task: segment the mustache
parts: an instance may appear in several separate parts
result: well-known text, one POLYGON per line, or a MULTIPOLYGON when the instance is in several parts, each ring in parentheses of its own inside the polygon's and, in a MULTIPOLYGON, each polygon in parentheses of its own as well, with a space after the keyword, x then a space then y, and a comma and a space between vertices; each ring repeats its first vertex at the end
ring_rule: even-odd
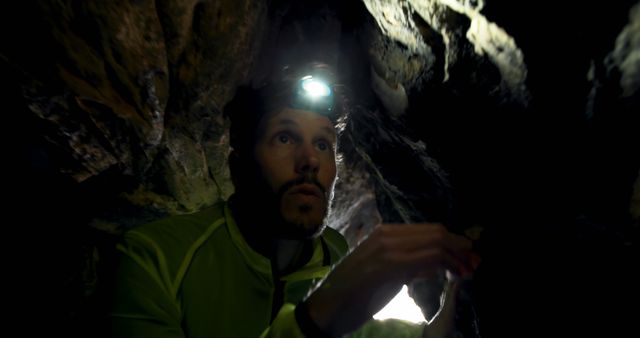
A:
POLYGON ((282 197, 287 191, 297 185, 304 184, 312 184, 318 187, 322 193, 323 196, 326 196, 326 190, 318 180, 315 176, 308 175, 304 175, 292 180, 285 183, 278 189, 277 194, 278 197, 282 197))

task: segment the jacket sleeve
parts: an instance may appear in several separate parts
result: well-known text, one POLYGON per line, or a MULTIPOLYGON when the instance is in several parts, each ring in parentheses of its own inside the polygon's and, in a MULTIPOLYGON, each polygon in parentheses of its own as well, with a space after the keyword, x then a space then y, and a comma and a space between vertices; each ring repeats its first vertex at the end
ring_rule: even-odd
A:
POLYGON ((348 335, 347 338, 370 338, 383 337, 406 338, 422 338, 425 324, 417 324, 397 319, 375 320, 372 319, 366 323, 356 331, 348 335))
MULTIPOLYGON (((377 320, 371 320, 353 333, 347 336, 349 338, 372 338, 383 337, 406 338, 421 338, 423 334, 424 325, 407 322, 402 320, 391 319, 381 321, 377 320)), ((295 307, 293 304, 285 304, 281 309, 269 328, 267 328, 260 338, 305 338, 296 321, 294 313, 295 307)))
POLYGON ((110 336, 121 338, 146 337, 171 338, 184 337, 180 322, 180 307, 172 297, 168 286, 163 281, 161 270, 155 267, 152 261, 145 257, 144 250, 135 247, 118 245, 118 249, 121 251, 119 266, 115 278, 112 312, 109 316, 110 336))
POLYGON ((280 310, 278 314, 269 327, 262 333, 261 338, 303 338, 305 337, 301 331, 296 321, 294 311, 295 313, 295 305, 289 303, 285 303, 280 310))

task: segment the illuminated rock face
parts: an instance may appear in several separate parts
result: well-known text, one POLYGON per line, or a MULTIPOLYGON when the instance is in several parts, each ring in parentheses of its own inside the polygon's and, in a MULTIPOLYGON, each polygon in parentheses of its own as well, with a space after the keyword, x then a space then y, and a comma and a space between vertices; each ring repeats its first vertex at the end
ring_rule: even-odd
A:
MULTIPOLYGON (((417 134, 414 144, 400 145, 421 152, 419 142, 426 143, 443 164, 470 147, 443 140, 445 132, 458 138, 481 138, 481 133, 497 133, 491 126, 507 115, 518 115, 534 103, 538 109, 551 109, 551 101, 593 117, 599 107, 594 105, 609 98, 600 85, 620 72, 620 87, 629 102, 637 98, 636 64, 633 51, 637 49, 637 13, 626 6, 602 14, 619 14, 619 22, 604 16, 601 43, 588 49, 585 36, 569 36, 568 31, 588 22, 591 6, 580 9, 588 13, 581 19, 561 21, 573 8, 556 8, 547 22, 541 19, 547 11, 530 4, 519 11, 510 3, 474 1, 390 1, 368 0, 352 5, 328 4, 287 5, 245 0, 225 2, 165 1, 143 1, 122 5, 94 2, 23 5, 13 12, 14 29, 30 26, 34 32, 22 39, 14 36, 4 45, 6 68, 21 88, 27 112, 44 128, 45 152, 55 154, 50 169, 79 183, 105 175, 125 180, 121 192, 114 191, 115 204, 131 206, 155 215, 193 211, 232 194, 225 157, 228 152, 227 123, 221 112, 239 84, 260 83, 267 64, 315 58, 340 66, 358 99, 372 112, 364 124, 376 124, 387 117, 375 117, 377 110, 406 130, 390 130, 390 135, 417 134), (557 101, 558 91, 544 91, 546 87, 564 90, 570 99, 557 101), (522 23, 504 13, 522 14, 522 23), (564 53, 570 61, 559 57, 550 66, 545 63, 564 53), (565 40, 573 50, 560 49, 565 40), (595 89, 588 92, 587 75, 595 89), (540 40, 533 40, 538 31, 545 35, 540 40), (551 50, 540 51, 547 41, 551 50), (594 62, 591 73, 587 67, 592 58, 594 62), (528 50, 526 65, 522 47, 528 50), (545 72, 541 67, 549 67, 554 73, 545 72), (538 71, 529 77, 531 66, 538 71), (632 22, 624 29, 624 19, 632 22), (556 76, 564 84, 553 83, 556 76), (462 125, 480 123, 471 128, 462 125)), ((94 226, 113 230, 120 227, 107 209, 104 216, 95 218, 94 226)), ((365 125, 353 135, 358 140, 383 135, 365 125)), ((366 153, 376 150, 366 146, 358 151, 366 153)), ((387 139, 380 144, 402 144, 387 139)), ((357 116, 353 124, 366 120, 357 116)), ((457 170, 464 164, 451 164, 457 170)), ((130 222, 136 223, 135 211, 130 222)))
POLYGON ((456 232, 474 228, 487 229, 499 245, 504 238, 544 238, 559 231, 568 236, 598 240, 601 229, 611 237, 624 232, 631 216, 638 220, 638 161, 639 61, 640 4, 630 1, 546 5, 536 1, 381 0, 345 1, 280 1, 236 0, 214 1, 145 0, 124 2, 86 1, 28 2, 1 11, 0 65, 5 109, 3 132, 13 165, 9 177, 11 194, 29 217, 26 224, 63 224, 55 227, 36 225, 35 232, 49 239, 51 268, 66 272, 59 280, 73 280, 77 293, 69 311, 94 290, 96 257, 108 259, 99 236, 118 234, 134 225, 169 214, 190 212, 228 197, 233 191, 227 167, 228 121, 221 112, 240 84, 261 84, 269 66, 316 58, 336 66, 353 96, 352 115, 340 140, 343 156, 331 223, 356 244, 378 221, 445 221, 456 232), (554 225, 567 221, 572 224, 560 230, 554 225))
POLYGON ((18 27, 38 25, 34 38, 16 42, 8 51, 9 67, 24 71, 24 95, 31 111, 48 132, 46 136, 49 145, 59 153, 56 170, 80 184, 109 171, 130 178, 136 182, 117 198, 138 207, 148 207, 151 211, 174 213, 192 211, 226 197, 232 192, 225 161, 228 150, 227 125, 221 110, 233 94, 237 85, 248 81, 257 53, 265 36, 263 28, 267 23, 267 7, 259 1, 200 2, 190 1, 142 1, 120 4, 92 1, 79 3, 39 4, 15 14, 24 16, 24 22, 17 22, 18 27))

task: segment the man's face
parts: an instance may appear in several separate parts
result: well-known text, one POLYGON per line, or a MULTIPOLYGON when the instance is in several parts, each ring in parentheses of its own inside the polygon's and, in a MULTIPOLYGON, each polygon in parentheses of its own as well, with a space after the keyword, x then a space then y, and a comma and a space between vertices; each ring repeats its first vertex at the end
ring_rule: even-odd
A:
POLYGON ((255 149, 255 157, 265 182, 277 199, 280 215, 287 226, 294 229, 281 229, 295 237, 299 236, 310 237, 317 234, 321 229, 327 213, 336 175, 335 153, 336 149, 336 134, 332 122, 326 117, 313 112, 285 108, 281 111, 269 114, 261 123, 255 149))

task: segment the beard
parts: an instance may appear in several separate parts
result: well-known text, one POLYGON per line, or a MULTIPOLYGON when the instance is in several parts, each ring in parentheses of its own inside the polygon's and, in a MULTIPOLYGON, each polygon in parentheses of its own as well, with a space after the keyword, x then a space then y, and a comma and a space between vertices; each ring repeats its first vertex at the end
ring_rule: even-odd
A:
MULTIPOLYGON (((326 216, 328 215, 331 197, 326 190, 314 175, 304 174, 293 180, 288 181, 279 187, 275 195, 275 199, 278 205, 279 215, 283 224, 280 235, 284 238, 290 239, 313 238, 317 237, 324 229, 326 216), (291 201, 288 193, 293 189, 302 184, 307 184, 316 186, 321 191, 321 196, 318 203, 295 201, 291 201)), ((332 187, 330 187, 328 191, 332 191, 332 187)))
POLYGON ((334 187, 325 188, 313 174, 305 174, 284 183, 275 189, 269 185, 258 165, 254 163, 251 170, 246 170, 244 177, 239 180, 239 184, 236 188, 235 198, 242 206, 236 210, 236 217, 251 228, 254 236, 299 240, 316 238, 324 231, 326 215, 328 215, 334 187), (293 203, 286 197, 288 192, 301 184, 311 184, 317 187, 322 193, 319 203, 293 203))

